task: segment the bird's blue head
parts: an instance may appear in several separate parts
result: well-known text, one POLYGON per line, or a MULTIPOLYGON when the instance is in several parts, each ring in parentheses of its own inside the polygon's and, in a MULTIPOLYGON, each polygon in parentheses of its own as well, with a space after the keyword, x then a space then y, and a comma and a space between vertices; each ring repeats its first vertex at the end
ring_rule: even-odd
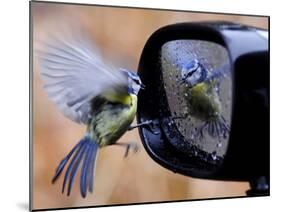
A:
POLYGON ((181 71, 182 77, 182 83, 185 83, 191 87, 195 85, 196 84, 203 82, 206 79, 207 75, 207 71, 203 65, 196 59, 192 60, 188 63, 183 65, 183 67, 181 71))
POLYGON ((126 75, 127 75, 128 79, 128 92, 129 94, 133 94, 138 95, 138 93, 140 89, 144 89, 145 88, 144 84, 142 84, 141 80, 137 73, 131 71, 125 70, 123 70, 126 75))

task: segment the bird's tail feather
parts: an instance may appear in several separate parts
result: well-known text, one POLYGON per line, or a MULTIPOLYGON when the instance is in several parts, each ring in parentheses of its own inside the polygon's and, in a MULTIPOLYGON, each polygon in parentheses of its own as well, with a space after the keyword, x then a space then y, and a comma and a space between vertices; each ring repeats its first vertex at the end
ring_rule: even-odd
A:
POLYGON ((68 161, 72 158, 69 164, 65 173, 62 189, 63 194, 68 180, 68 186, 67 195, 70 195, 74 180, 78 169, 82 161, 82 165, 80 179, 80 189, 82 197, 85 198, 87 193, 87 187, 91 193, 92 191, 93 193, 94 173, 95 164, 97 153, 99 147, 97 143, 88 136, 86 135, 68 154, 60 163, 58 166, 52 181, 53 184, 61 174, 68 161))

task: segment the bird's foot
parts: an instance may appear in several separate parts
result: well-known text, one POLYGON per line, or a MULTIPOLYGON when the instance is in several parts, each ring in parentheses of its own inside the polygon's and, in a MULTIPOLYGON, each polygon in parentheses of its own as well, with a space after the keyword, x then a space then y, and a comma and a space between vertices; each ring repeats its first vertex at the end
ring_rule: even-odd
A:
POLYGON ((138 152, 140 148, 138 144, 137 143, 133 143, 134 142, 130 143, 117 143, 114 145, 120 145, 118 146, 124 147, 126 148, 124 156, 125 159, 128 155, 131 148, 135 154, 136 153, 138 152))
POLYGON ((152 133, 156 135, 160 133, 158 132, 153 128, 155 128, 155 124, 152 120, 148 120, 146 121, 145 121, 136 125, 132 126, 131 125, 128 129, 129 131, 139 127, 144 127, 152 133))

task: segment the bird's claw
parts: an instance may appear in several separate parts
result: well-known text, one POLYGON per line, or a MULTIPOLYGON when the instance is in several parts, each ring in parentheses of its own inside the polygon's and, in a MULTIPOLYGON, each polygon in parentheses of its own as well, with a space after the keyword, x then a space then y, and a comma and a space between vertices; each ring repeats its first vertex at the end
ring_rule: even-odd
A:
POLYGON ((157 135, 160 133, 154 130, 155 123, 151 120, 146 120, 148 121, 145 121, 141 123, 134 126, 131 126, 127 129, 130 130, 131 130, 138 127, 144 127, 152 133, 156 135, 157 135))
POLYGON ((151 119, 150 122, 146 125, 144 127, 151 132, 151 133, 155 135, 159 135, 160 133, 160 132, 155 130, 155 124, 151 119))
POLYGON ((124 156, 125 159, 128 155, 129 153, 129 150, 133 148, 133 152, 136 153, 139 151, 139 146, 135 143, 128 143, 127 145, 126 143, 126 148, 124 156))
POLYGON ((133 149, 133 152, 136 153, 139 151, 139 145, 135 143, 116 143, 114 144, 122 147, 123 147, 127 148, 125 150, 124 158, 126 158, 128 156, 130 149, 133 149))

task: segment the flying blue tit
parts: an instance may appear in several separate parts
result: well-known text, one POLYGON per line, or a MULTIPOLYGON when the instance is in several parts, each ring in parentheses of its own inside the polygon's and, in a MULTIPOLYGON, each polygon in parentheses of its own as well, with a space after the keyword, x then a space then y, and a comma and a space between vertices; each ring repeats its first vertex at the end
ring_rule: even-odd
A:
POLYGON ((89 39, 85 34, 82 35, 78 33, 70 36, 61 38, 50 39, 46 42, 42 42, 42 48, 37 51, 41 72, 41 77, 44 82, 44 87, 49 97, 63 114, 70 119, 80 124, 85 124, 87 128, 84 136, 62 160, 59 164, 55 172, 52 182, 56 182, 64 169, 66 167, 62 188, 62 194, 65 190, 68 184, 67 195, 70 195, 77 171, 81 164, 80 187, 80 191, 83 198, 87 196, 87 191, 93 192, 94 176, 95 164, 97 156, 98 150, 109 145, 118 144, 126 147, 126 156, 131 146, 136 150, 136 146, 124 143, 116 143, 119 138, 128 130, 149 124, 149 121, 135 126, 130 126, 134 119, 137 109, 137 96, 140 90, 144 87, 139 76, 135 73, 125 69, 118 69, 106 64, 89 39))
POLYGON ((186 94, 186 102, 192 116, 200 120, 205 124, 198 129, 198 133, 200 140, 203 136, 203 131, 206 129, 209 134, 214 137, 226 136, 229 132, 229 127, 225 119, 222 115, 222 104, 219 97, 219 89, 218 89, 220 77, 224 76, 227 73, 223 73, 229 70, 225 67, 219 70, 210 71, 205 68, 197 59, 193 59, 188 63, 184 65, 181 71, 182 82, 181 83, 187 85, 185 90, 186 94))

